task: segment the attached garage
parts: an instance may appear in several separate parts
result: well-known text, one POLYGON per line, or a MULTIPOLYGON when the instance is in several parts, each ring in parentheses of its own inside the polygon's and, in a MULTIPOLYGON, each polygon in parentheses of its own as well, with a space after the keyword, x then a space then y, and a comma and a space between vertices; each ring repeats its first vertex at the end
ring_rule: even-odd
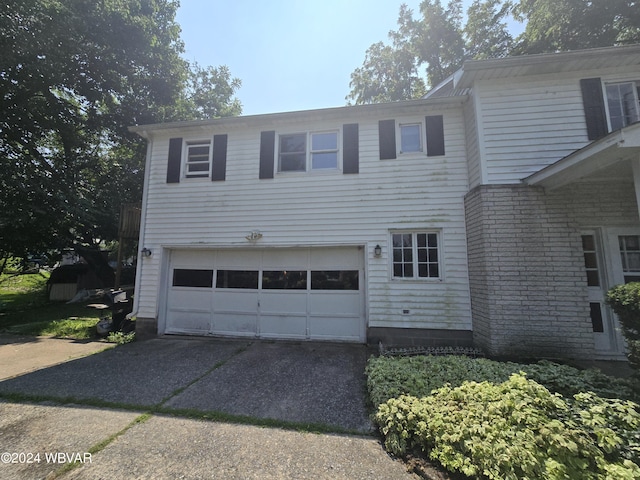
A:
POLYGON ((166 304, 161 315, 164 319, 164 333, 293 339, 334 340, 364 342, 366 329, 365 310, 363 251, 361 247, 336 247, 332 248, 297 248, 194 250, 169 250, 166 304))

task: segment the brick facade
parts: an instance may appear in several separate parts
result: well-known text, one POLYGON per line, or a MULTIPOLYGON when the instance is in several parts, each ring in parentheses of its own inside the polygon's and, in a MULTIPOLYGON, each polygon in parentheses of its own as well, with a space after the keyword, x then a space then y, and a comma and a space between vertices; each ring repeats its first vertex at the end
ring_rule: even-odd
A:
POLYGON ((637 209, 632 185, 577 184, 553 193, 545 193, 544 189, 519 185, 480 185, 466 195, 465 202, 474 344, 491 355, 578 358, 592 358, 594 345, 580 235, 580 228, 638 222, 637 209))

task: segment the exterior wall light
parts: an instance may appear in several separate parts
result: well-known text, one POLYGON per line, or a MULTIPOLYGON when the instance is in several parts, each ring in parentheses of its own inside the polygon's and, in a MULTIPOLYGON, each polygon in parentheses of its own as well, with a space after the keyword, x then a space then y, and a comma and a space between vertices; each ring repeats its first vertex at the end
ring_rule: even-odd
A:
POLYGON ((142 256, 147 258, 151 256, 152 254, 153 253, 151 249, 144 247, 141 251, 142 256))
POLYGON ((376 257, 380 257, 382 252, 382 249, 380 245, 378 243, 374 248, 374 256, 376 257))

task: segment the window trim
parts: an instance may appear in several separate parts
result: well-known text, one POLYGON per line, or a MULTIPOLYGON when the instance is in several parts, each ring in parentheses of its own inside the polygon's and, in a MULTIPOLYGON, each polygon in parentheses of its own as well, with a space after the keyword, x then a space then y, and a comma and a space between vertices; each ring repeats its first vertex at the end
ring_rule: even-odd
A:
POLYGON ((414 229, 410 230, 391 230, 389 237, 389 270, 391 281, 412 282, 445 282, 445 275, 443 261, 443 251, 442 230, 434 229, 414 229), (438 276, 427 276, 425 277, 419 276, 419 266, 418 245, 417 236, 422 234, 427 235, 432 234, 436 234, 436 243, 438 276), (394 269, 394 256, 393 235, 406 235, 408 234, 412 235, 412 260, 413 276, 409 277, 399 276, 395 276, 394 269))
MULTIPOLYGON (((182 178, 191 181, 196 180, 211 179, 213 167, 213 143, 211 139, 192 139, 183 141, 182 166, 182 178), (197 174, 189 173, 189 149, 192 147, 201 147, 206 145, 208 148, 208 170, 206 171, 198 172, 197 174)), ((202 161, 198 163, 205 163, 202 161)))
POLYGON ((317 130, 312 130, 293 132, 286 132, 278 133, 275 147, 276 153, 276 159, 274 167, 276 174, 281 175, 304 174, 311 173, 316 174, 320 172, 329 173, 342 172, 342 159, 341 132, 340 128, 335 129, 317 130), (282 170, 281 166, 282 162, 281 141, 282 137, 291 136, 305 135, 305 170, 282 170), (312 150, 312 137, 317 134, 335 134, 336 142, 336 149, 332 149, 312 150), (327 168, 313 168, 313 153, 329 153, 336 152, 336 166, 327 168))

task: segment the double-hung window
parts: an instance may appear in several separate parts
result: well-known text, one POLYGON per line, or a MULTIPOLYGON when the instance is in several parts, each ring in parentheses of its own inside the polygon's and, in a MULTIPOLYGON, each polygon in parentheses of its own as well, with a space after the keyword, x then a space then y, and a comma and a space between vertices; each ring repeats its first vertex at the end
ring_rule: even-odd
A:
POLYGON ((403 232, 403 233, 392 233, 392 258, 393 278, 414 279, 428 278, 437 279, 441 278, 440 267, 440 261, 438 232, 403 232))
POLYGON ((279 142, 278 172, 303 172, 313 170, 338 169, 338 133, 335 131, 328 132, 317 132, 301 133, 280 135, 279 142))
POLYGON ((185 178, 206 178, 210 176, 211 168, 211 142, 209 141, 186 142, 186 155, 185 170, 184 174, 185 178))
POLYGON ((634 123, 640 121, 640 81, 636 82, 627 82, 607 84, 606 88, 607 104, 611 131, 615 131, 634 123))
POLYGON ((422 145, 422 127, 420 123, 414 123, 410 124, 400 124, 400 136, 401 142, 400 149, 400 153, 405 153, 420 152, 423 150, 422 145))

